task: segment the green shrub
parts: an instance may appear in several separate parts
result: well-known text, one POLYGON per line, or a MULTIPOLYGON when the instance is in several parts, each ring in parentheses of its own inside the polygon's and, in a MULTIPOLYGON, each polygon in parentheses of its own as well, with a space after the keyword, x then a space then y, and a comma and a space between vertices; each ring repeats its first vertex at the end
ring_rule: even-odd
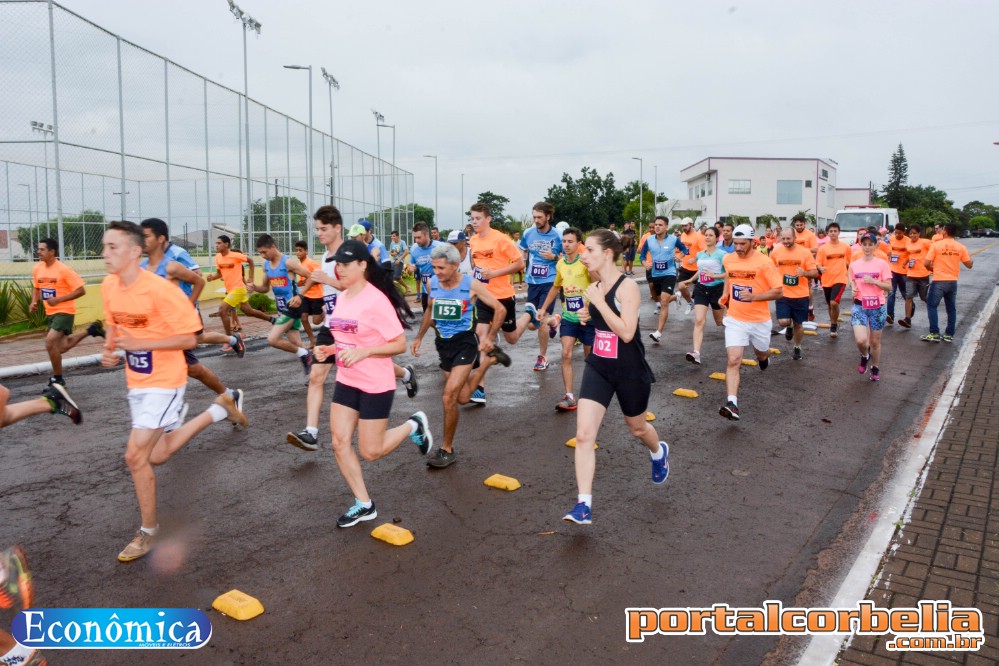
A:
POLYGON ((46 320, 46 316, 44 303, 40 301, 37 308, 34 313, 30 313, 30 305, 33 295, 33 287, 30 285, 13 285, 17 292, 16 296, 19 316, 17 320, 26 321, 36 328, 45 326, 46 320))
POLYGON ((0 284, 0 325, 9 323, 18 303, 16 286, 13 281, 5 281, 0 284))
POLYGON ((250 306, 263 312, 276 312, 277 310, 275 302, 266 294, 262 293, 253 293, 249 298, 249 302, 250 306))

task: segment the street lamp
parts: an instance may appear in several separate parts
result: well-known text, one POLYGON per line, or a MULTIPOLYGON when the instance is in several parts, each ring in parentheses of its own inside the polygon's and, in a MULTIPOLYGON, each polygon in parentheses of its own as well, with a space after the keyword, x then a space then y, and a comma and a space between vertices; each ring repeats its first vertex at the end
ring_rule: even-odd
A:
POLYGON ((329 97, 330 130, 331 142, 331 160, 330 164, 331 172, 331 204, 336 206, 335 193, 336 148, 334 143, 333 126, 333 106, 332 93, 334 89, 339 90, 340 86, 339 82, 331 75, 326 71, 325 67, 321 67, 321 72, 324 80, 328 83, 329 97))
MULTIPOLYGON (((379 127, 391 128, 393 132, 392 163, 393 168, 392 181, 393 183, 391 204, 392 202, 391 221, 392 227, 395 228, 396 204, 396 192, 397 176, 395 163, 396 129, 396 125, 378 124, 379 127)), ((384 228, 381 231, 384 236, 384 228)))
POLYGON ((383 207, 382 184, 383 171, 380 153, 380 128, 385 119, 384 116, 372 108, 372 111, 376 124, 377 157, 378 161, 378 174, 376 192, 379 221, 383 225, 384 218, 382 209, 383 207))
POLYGON ((247 40, 246 36, 248 31, 253 31, 260 35, 262 24, 251 16, 247 14, 232 0, 228 0, 229 8, 234 17, 241 22, 243 29, 244 91, 244 114, 246 157, 247 221, 250 222, 252 211, 252 201, 250 167, 249 111, 248 100, 248 79, 247 40))
POLYGON ((640 162, 640 177, 639 181, 640 191, 640 198, 639 217, 640 223, 642 222, 643 210, 643 162, 642 158, 636 157, 631 158, 640 162))
MULTIPOLYGON (((309 107, 308 118, 308 148, 307 181, 308 179, 307 197, 308 215, 312 215, 313 211, 313 133, 312 129, 313 123, 312 109, 313 105, 312 100, 312 65, 285 65, 284 68, 295 70, 308 70, 309 107)), ((308 237, 309 254, 313 252, 313 234, 309 233, 308 237)))
POLYGON ((45 138, 43 139, 45 170, 45 197, 46 219, 50 219, 49 206, 48 167, 47 154, 47 147, 50 140, 47 136, 54 135, 55 131, 52 125, 37 121, 31 121, 30 124, 32 131, 40 132, 45 138))
POLYGON ((439 218, 438 211, 439 213, 438 200, 438 157, 435 155, 424 155, 424 157, 434 159, 435 163, 435 197, 434 220, 434 225, 439 228, 439 218))

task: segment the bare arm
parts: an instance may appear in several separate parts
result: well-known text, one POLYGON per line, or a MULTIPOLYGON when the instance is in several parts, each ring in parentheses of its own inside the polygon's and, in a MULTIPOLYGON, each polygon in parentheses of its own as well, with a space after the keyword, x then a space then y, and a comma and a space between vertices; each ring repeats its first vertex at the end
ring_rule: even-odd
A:
POLYGON ((45 301, 46 304, 52 306, 56 305, 60 303, 77 299, 81 297, 85 294, 85 287, 82 286, 65 295, 60 297, 55 297, 45 301))
POLYGON ((175 261, 168 262, 166 271, 169 278, 175 279, 192 284, 192 291, 189 299, 192 304, 197 302, 200 295, 204 288, 206 282, 200 273, 188 268, 180 263, 175 261))
POLYGON ((638 317, 640 302, 640 293, 636 283, 630 280, 624 280, 618 289, 617 296, 621 304, 620 308, 621 314, 616 316, 607 303, 598 283, 591 284, 586 293, 589 308, 596 308, 601 314, 610 329, 626 344, 632 340, 637 329, 638 317))

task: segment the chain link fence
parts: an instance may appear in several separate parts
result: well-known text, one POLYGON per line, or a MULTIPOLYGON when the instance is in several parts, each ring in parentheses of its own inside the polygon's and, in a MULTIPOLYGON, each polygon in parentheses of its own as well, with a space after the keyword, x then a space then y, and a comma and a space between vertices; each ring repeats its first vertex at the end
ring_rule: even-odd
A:
MULTIPOLYGON (((0 98, 0 280, 29 277, 40 238, 60 240, 62 259, 90 279, 104 274, 100 243, 107 221, 159 217, 168 222, 174 242, 188 249, 206 267, 210 265, 216 236, 230 234, 241 251, 252 251, 256 235, 270 233, 286 253, 302 238, 314 249, 311 213, 322 204, 335 203, 348 226, 362 217, 373 219, 375 234, 385 242, 394 228, 410 241, 414 206, 413 175, 293 118, 269 108, 109 32, 57 4, 39 0, 0 0, 0 89, 9 93, 0 98)), ((220 14, 220 25, 233 21, 220 14)))

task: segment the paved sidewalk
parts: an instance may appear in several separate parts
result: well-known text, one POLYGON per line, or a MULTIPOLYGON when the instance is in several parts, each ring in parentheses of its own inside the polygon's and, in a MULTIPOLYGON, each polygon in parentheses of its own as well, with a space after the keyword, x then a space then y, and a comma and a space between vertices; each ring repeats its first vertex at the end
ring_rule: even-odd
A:
POLYGON ((883 570, 867 598, 882 607, 915 607, 919 600, 950 600, 954 606, 979 608, 983 615, 985 644, 978 652, 889 652, 884 645, 889 636, 856 636, 847 650, 841 652, 839 664, 889 665, 894 664, 942 664, 993 665, 999 662, 999 487, 997 475, 997 450, 999 446, 999 309, 991 317, 932 458, 924 485, 912 509, 911 520, 895 532, 883 563, 883 570))

